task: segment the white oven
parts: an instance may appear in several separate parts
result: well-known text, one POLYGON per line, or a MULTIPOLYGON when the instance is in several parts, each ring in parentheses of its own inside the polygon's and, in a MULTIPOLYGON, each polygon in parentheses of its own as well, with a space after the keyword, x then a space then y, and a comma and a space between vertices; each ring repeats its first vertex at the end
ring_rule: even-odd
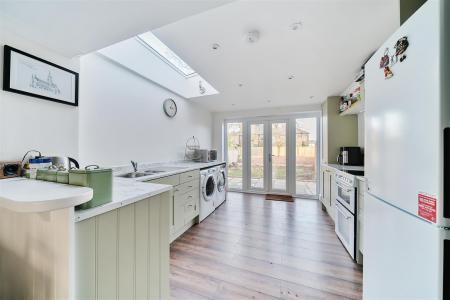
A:
POLYGON ((346 181, 342 180, 347 178, 342 178, 343 175, 336 174, 336 200, 338 200, 343 205, 351 212, 355 215, 356 201, 356 189, 353 182, 352 181, 349 185, 348 181, 346 181))
POLYGON ((356 251, 355 242, 356 244, 356 227, 355 216, 351 213, 337 200, 335 204, 336 208, 336 212, 335 231, 337 235, 348 252, 353 259, 355 259, 356 251))

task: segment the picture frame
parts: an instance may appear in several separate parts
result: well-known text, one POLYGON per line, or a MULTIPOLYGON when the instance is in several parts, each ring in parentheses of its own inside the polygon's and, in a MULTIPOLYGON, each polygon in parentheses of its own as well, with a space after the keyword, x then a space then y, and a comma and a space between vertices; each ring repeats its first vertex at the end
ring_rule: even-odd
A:
POLYGON ((4 49, 3 90, 11 92, 47 100, 73 106, 78 106, 79 73, 73 71, 43 59, 5 44, 4 49))

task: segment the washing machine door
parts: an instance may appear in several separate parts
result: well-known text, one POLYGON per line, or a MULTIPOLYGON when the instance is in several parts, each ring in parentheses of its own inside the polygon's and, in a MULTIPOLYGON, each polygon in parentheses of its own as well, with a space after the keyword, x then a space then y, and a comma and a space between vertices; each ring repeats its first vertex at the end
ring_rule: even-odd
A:
POLYGON ((223 169, 219 171, 217 181, 217 189, 220 193, 225 191, 226 181, 226 177, 225 170, 223 169))
POLYGON ((213 174, 210 174, 206 175, 202 183, 202 191, 203 199, 206 201, 212 201, 216 191, 216 181, 213 174))

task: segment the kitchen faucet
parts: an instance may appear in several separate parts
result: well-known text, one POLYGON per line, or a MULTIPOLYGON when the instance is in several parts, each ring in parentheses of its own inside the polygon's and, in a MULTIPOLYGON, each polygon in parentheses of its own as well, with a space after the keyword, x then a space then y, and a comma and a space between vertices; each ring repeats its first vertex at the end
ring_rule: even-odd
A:
POLYGON ((136 172, 138 171, 138 163, 132 160, 131 159, 131 163, 135 173, 136 172))

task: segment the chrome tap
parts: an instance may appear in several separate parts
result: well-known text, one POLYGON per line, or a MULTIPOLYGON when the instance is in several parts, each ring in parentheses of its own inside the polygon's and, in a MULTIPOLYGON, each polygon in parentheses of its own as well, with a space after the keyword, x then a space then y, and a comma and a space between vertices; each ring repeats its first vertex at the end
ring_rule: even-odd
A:
POLYGON ((131 163, 135 173, 136 172, 138 171, 138 163, 132 160, 131 159, 131 163))

